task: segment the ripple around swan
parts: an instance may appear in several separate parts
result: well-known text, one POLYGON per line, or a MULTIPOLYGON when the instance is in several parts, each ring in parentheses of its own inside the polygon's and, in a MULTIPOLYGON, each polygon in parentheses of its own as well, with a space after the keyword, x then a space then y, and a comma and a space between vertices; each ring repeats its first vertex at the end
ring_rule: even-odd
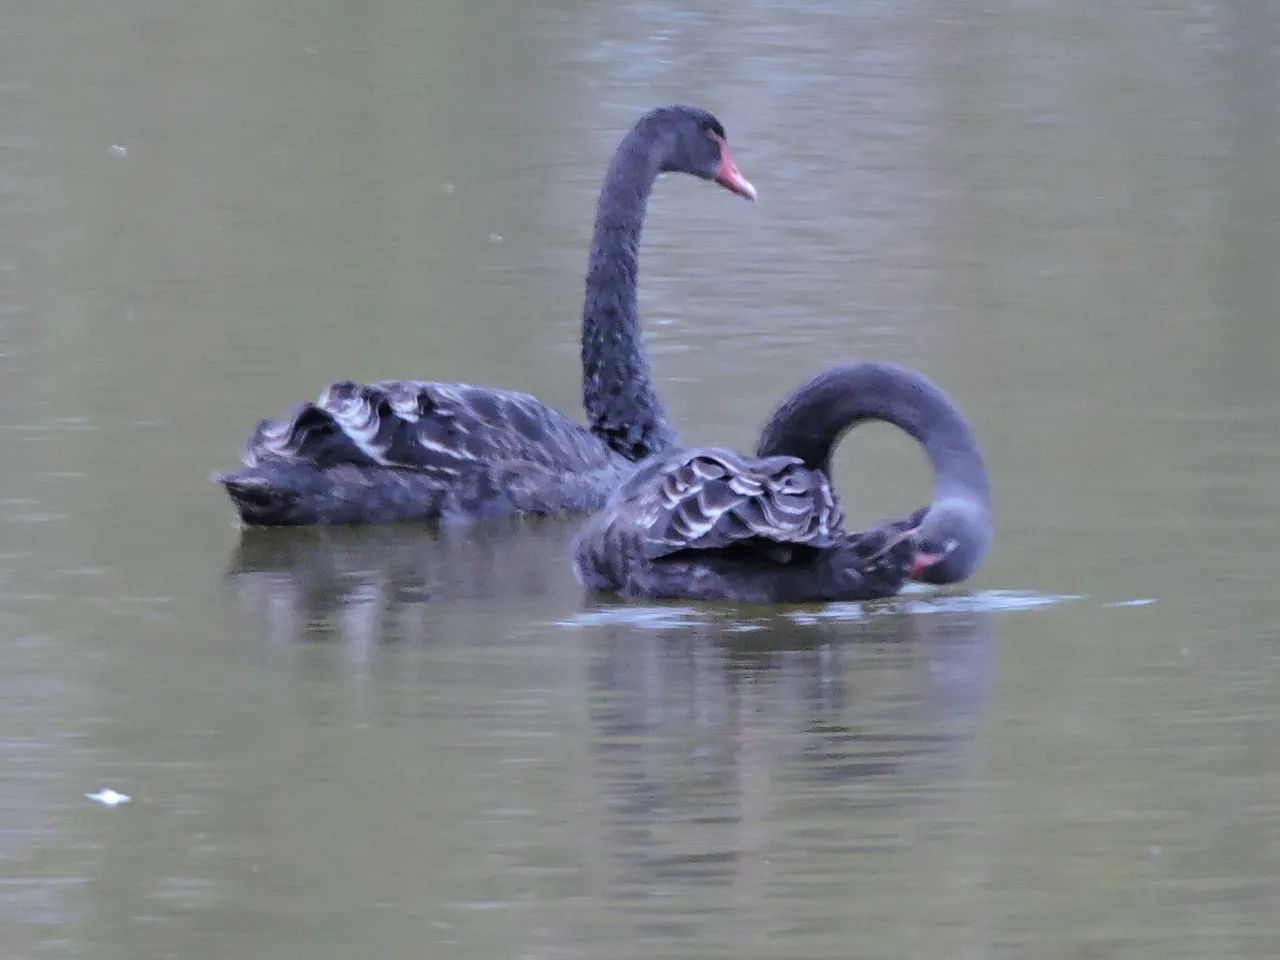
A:
POLYGON ((889 613, 921 615, 968 612, 1003 613, 1031 610, 1080 599, 1078 596, 1043 594, 1027 591, 1012 591, 992 590, 966 595, 933 595, 916 598, 909 594, 897 598, 890 604, 835 603, 815 611, 794 611, 786 615, 797 623, 838 622, 854 622, 889 613))
POLYGON ((566 619, 552 622, 552 626, 571 628, 583 628, 614 624, 622 624, 655 630, 700 625, 711 621, 712 617, 703 612, 690 607, 638 606, 620 606, 582 611, 566 619))
MULTIPOLYGON (((859 622, 890 615, 971 612, 1001 613, 1026 611, 1082 599, 1078 595, 1041 593, 1030 591, 988 590, 966 595, 945 595, 932 593, 932 588, 921 585, 912 585, 898 598, 861 603, 833 603, 815 610, 810 609, 782 611, 780 615, 802 624, 822 622, 859 622)), ((635 605, 618 604, 582 611, 566 619, 552 622, 553 627, 584 628, 610 624, 624 624, 644 629, 664 629, 702 625, 724 620, 727 610, 710 607, 702 609, 686 606, 635 605)), ((747 632, 761 628, 747 619, 725 623, 727 632, 747 632)), ((1141 600, 1107 604, 1111 606, 1128 606, 1145 604, 1155 601, 1141 600)))

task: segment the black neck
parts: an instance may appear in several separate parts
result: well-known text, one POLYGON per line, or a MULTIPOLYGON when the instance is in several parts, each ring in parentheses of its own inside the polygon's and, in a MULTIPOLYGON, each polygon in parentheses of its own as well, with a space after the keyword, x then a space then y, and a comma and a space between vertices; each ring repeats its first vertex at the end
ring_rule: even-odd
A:
POLYGON ((810 378, 781 403, 764 428, 758 448, 759 456, 784 455, 799 457, 811 468, 830 474, 830 459, 843 434, 861 422, 876 420, 893 423, 921 443, 933 466, 935 482, 934 501, 960 496, 988 508, 990 504, 990 486, 985 464, 969 425, 945 393, 925 377, 913 371, 887 363, 856 363, 833 367, 810 378))
POLYGON ((635 461, 676 444, 677 440, 654 387, 641 340, 637 300, 638 253, 648 197, 659 170, 648 137, 634 130, 620 145, 607 174, 599 199, 586 281, 582 337, 584 404, 591 430, 625 458, 635 461))

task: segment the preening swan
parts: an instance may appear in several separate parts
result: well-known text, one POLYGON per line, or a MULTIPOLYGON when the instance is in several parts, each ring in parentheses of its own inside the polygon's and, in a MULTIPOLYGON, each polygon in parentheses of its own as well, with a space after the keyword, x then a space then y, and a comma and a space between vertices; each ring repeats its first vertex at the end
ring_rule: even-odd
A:
POLYGON ((896 594, 909 576, 935 583, 957 582, 975 571, 993 541, 989 484, 984 462, 970 427, 945 393, 921 374, 889 363, 851 363, 830 368, 810 378, 780 404, 763 430, 755 458, 712 447, 675 450, 650 457, 611 496, 603 509, 586 521, 574 544, 575 572, 586 586, 634 597, 775 603, 872 599, 896 594), (909 516, 859 533, 847 533, 830 477, 831 453, 847 429, 867 420, 887 420, 921 442, 934 470, 934 502, 909 516))

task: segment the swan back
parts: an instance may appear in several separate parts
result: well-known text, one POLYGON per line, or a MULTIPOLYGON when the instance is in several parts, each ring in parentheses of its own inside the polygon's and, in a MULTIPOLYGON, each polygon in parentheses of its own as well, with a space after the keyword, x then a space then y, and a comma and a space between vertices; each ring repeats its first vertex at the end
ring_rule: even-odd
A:
POLYGON ((789 457, 750 458, 728 450, 699 447, 649 461, 612 496, 609 503, 618 526, 633 529, 645 557, 652 560, 686 551, 718 550, 745 543, 799 545, 816 548, 830 547, 844 519, 826 476, 806 468, 798 459, 789 457))
POLYGON ((302 404, 288 421, 262 421, 249 439, 243 459, 248 467, 268 462, 304 463, 322 469, 344 464, 412 469, 454 479, 481 463, 526 462, 579 474, 609 466, 621 459, 578 424, 527 394, 469 385, 410 381, 388 381, 366 385, 342 381, 327 386, 316 403, 302 404))
POLYGON ((587 587, 656 599, 728 600, 755 603, 861 600, 889 596, 900 590, 916 559, 913 519, 884 524, 863 534, 847 535, 841 528, 843 517, 827 476, 790 457, 753 458, 718 449, 699 448, 656 457, 644 463, 611 497, 603 509, 587 521, 574 543, 574 571, 587 587))

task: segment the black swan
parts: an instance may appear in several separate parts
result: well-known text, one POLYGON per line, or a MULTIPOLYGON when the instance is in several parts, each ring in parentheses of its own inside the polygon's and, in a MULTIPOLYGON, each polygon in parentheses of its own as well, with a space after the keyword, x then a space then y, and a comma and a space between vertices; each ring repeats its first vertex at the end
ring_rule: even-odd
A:
POLYGON ((909 577, 932 583, 954 583, 974 573, 993 540, 988 473, 971 429, 948 396, 923 375, 890 363, 867 363, 837 365, 810 378, 780 404, 763 430, 755 458, 720 449, 694 448, 661 453, 647 460, 610 497, 604 509, 586 522, 574 543, 575 572, 585 586, 633 597, 773 603, 863 600, 895 595, 909 577), (848 533, 830 480, 832 451, 848 428, 869 420, 888 421, 921 442, 935 472, 932 505, 861 533, 848 533))
POLYGON ((681 172, 714 182, 752 201, 757 193, 732 160, 721 123, 699 107, 677 105, 658 108, 644 115, 618 146, 600 193, 586 279, 582 337, 583 393, 589 429, 526 394, 475 385, 410 381, 387 381, 366 385, 337 381, 324 390, 317 403, 302 404, 288 421, 261 421, 246 445, 243 470, 215 477, 224 485, 245 525, 345 524, 563 514, 597 509, 635 461, 675 446, 678 441, 653 387, 641 342, 636 294, 639 246, 648 197, 659 173, 681 172))

